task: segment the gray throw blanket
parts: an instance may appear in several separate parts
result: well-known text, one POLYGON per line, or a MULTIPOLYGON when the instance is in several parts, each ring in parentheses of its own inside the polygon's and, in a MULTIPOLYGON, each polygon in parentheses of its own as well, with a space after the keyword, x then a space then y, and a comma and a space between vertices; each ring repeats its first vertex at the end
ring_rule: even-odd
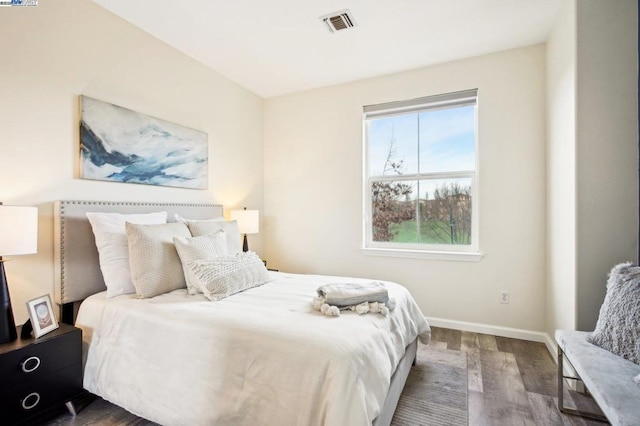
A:
POLYGON ((370 302, 387 303, 389 299, 387 290, 383 283, 373 281, 368 283, 335 283, 322 285, 317 290, 318 296, 324 298, 326 303, 332 306, 336 306, 340 308, 353 306, 365 302, 370 302))

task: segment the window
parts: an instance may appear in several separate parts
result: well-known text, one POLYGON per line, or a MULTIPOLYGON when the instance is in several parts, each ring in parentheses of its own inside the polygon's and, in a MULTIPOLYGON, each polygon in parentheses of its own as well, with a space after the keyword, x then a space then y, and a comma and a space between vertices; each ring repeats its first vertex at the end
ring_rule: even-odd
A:
POLYGON ((467 91, 364 107, 365 171, 364 209, 365 215, 364 245, 366 249, 380 249, 397 252, 478 253, 477 157, 477 90, 467 91))

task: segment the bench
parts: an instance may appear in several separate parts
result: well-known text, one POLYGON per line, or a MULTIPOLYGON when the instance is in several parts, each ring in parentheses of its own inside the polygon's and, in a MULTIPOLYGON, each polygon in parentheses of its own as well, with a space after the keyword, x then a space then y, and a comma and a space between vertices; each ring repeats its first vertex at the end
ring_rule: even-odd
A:
POLYGON ((640 425, 640 387, 632 379, 640 373, 640 366, 587 341, 587 337, 592 333, 578 331, 556 330, 555 337, 558 344, 558 408, 562 412, 600 420, 608 420, 612 425, 640 425), (582 381, 606 417, 605 419, 600 415, 564 407, 563 394, 563 378, 577 379, 582 381), (574 368, 579 377, 568 377, 563 374, 563 361, 565 357, 574 368))

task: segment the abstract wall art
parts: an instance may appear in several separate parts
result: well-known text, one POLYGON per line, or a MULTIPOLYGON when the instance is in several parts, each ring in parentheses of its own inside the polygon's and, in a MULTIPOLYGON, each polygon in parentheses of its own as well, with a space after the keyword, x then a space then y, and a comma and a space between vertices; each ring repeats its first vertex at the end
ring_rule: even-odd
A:
POLYGON ((81 178, 86 179, 200 189, 208 189, 208 142, 206 133, 179 125, 85 96, 81 96, 80 146, 81 156, 81 178))

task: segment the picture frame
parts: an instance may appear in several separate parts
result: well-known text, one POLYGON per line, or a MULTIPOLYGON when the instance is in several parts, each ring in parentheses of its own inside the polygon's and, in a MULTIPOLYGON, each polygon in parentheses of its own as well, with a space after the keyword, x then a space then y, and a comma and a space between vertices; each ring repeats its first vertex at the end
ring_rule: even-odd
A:
POLYGON ((49 294, 44 295, 26 302, 27 308, 31 322, 34 337, 37 338, 58 328, 59 326, 54 312, 49 294))

